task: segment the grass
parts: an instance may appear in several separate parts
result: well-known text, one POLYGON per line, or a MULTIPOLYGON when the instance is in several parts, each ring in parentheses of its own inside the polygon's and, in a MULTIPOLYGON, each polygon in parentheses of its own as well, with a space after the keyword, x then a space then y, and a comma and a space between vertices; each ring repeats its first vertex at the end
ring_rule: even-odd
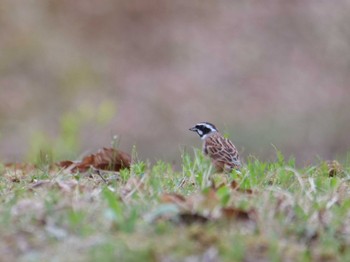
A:
POLYGON ((242 170, 228 175, 216 174, 207 160, 196 150, 194 156, 183 154, 183 166, 181 171, 174 170, 170 164, 160 161, 153 166, 141 161, 133 164, 131 170, 122 170, 119 174, 104 172, 106 183, 93 171, 83 174, 74 174, 50 167, 45 163, 38 168, 1 168, 0 187, 0 251, 4 261, 199 261, 350 261, 350 229, 349 166, 335 163, 332 172, 326 162, 300 169, 296 168, 293 159, 287 160, 278 151, 276 162, 266 163, 252 157, 248 159, 242 170))

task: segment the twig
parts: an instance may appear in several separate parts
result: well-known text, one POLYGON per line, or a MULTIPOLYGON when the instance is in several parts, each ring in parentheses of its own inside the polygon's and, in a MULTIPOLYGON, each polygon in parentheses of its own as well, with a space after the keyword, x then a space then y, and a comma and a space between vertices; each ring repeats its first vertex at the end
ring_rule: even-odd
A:
POLYGON ((106 179, 101 175, 100 170, 92 167, 93 170, 100 176, 104 183, 108 184, 106 179))

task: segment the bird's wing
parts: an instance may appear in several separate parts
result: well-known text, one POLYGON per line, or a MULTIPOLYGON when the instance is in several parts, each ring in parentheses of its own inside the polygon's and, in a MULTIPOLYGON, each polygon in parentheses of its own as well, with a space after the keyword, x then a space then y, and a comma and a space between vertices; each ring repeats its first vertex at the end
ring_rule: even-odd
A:
POLYGON ((232 165, 232 167, 240 167, 241 165, 237 149, 235 147, 231 141, 225 138, 219 134, 214 134, 216 135, 209 136, 206 140, 205 146, 204 150, 207 155, 214 160, 212 161, 225 163, 227 165, 232 165))

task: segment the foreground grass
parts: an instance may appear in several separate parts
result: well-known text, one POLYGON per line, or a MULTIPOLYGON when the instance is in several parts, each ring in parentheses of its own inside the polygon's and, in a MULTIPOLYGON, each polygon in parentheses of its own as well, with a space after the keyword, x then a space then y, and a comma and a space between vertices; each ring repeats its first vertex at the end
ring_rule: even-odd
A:
POLYGON ((266 164, 252 157, 240 172, 227 175, 214 174, 210 166, 200 153, 196 152, 194 159, 184 154, 182 171, 177 172, 168 164, 160 162, 151 167, 142 162, 135 163, 130 170, 124 170, 119 173, 103 173, 105 181, 93 171, 83 174, 72 174, 66 170, 51 169, 45 166, 35 169, 16 169, 2 168, 0 180, 0 251, 4 261, 198 261, 350 261, 350 227, 349 168, 335 164, 332 171, 326 163, 296 170, 293 160, 286 162, 280 153, 276 162, 266 164))

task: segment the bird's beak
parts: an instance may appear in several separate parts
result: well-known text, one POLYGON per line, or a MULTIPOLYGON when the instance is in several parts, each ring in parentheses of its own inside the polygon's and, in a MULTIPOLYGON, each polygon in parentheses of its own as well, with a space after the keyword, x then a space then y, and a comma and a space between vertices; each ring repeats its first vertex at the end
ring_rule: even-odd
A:
POLYGON ((193 131, 194 131, 194 132, 198 129, 195 127, 193 127, 188 130, 193 131))

